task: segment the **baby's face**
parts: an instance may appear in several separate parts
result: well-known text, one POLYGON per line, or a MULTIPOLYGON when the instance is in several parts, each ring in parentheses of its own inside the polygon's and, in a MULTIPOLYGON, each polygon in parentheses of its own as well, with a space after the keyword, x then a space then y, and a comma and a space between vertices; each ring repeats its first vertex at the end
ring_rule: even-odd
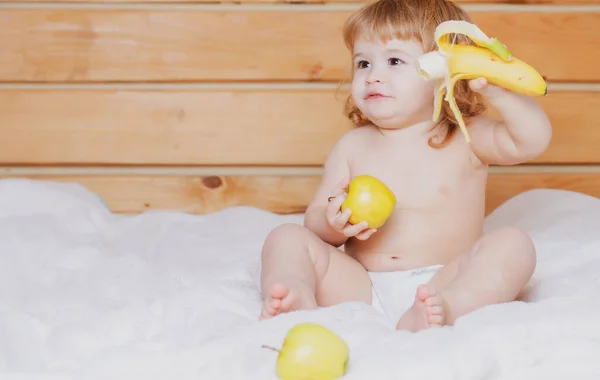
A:
POLYGON ((385 42, 377 40, 370 40, 358 39, 354 47, 353 58, 354 72, 352 86, 352 95, 356 104, 364 115, 381 128, 400 128, 430 119, 433 111, 433 104, 434 84, 421 78, 416 69, 415 63, 417 58, 424 53, 420 43, 415 40, 403 40, 395 39, 385 42))

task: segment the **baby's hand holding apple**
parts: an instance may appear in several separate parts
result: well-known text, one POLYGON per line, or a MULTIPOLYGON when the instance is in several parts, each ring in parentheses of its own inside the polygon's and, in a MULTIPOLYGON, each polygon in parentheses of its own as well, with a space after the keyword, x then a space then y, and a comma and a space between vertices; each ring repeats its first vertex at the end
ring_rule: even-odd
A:
POLYGON ((347 208, 343 211, 341 211, 341 206, 347 197, 346 188, 349 182, 350 181, 346 178, 340 182, 333 191, 325 211, 326 220, 333 229, 347 237, 355 237, 360 240, 366 240, 376 232, 376 229, 369 229, 367 221, 363 221, 356 224, 349 224, 348 221, 352 213, 351 209, 347 208))

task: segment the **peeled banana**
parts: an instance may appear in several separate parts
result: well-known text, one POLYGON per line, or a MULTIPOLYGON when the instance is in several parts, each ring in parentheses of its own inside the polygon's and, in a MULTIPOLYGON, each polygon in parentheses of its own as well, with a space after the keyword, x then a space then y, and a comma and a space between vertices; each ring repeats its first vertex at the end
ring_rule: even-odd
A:
POLYGON ((530 96, 542 96, 547 94, 547 85, 543 77, 532 67, 523 61, 513 57, 511 51, 497 39, 489 37, 475 25, 466 21, 458 20, 451 20, 439 24, 435 32, 435 40, 439 50, 422 55, 416 62, 417 70, 426 80, 436 80, 433 119, 434 123, 439 119, 443 100, 447 101, 457 120, 460 128, 467 142, 471 141, 462 116, 454 98, 454 86, 461 79, 472 79, 483 77, 490 83, 503 87, 512 91, 530 96), (449 34, 464 34, 476 45, 455 45, 450 41, 449 34))

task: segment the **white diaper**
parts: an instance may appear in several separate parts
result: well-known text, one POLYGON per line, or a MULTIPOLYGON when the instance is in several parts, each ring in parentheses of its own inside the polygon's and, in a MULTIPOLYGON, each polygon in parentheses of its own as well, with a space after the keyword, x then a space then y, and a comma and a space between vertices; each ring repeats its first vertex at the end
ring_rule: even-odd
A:
POLYGON ((421 285, 428 283, 435 274, 444 265, 434 265, 426 267, 403 271, 387 272, 369 272, 372 284, 372 306, 380 313, 389 319, 391 323, 395 324, 398 320, 414 303, 417 288, 421 285))

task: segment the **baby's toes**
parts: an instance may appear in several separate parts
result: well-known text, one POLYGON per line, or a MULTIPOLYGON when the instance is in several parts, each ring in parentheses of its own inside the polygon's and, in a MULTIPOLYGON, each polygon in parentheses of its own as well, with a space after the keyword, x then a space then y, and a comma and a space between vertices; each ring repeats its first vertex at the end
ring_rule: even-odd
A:
POLYGON ((268 310, 270 314, 275 314, 281 307, 282 303, 281 299, 271 299, 271 300, 268 305, 268 310))
POLYGON ((438 315, 437 314, 433 315, 428 315, 427 321, 428 320, 429 327, 441 327, 443 324, 444 320, 442 315, 438 315))
POLYGON ((427 297, 424 302, 426 306, 431 307, 442 306, 442 300, 440 296, 436 295, 432 295, 432 296, 427 297))
POLYGON ((441 305, 436 305, 434 306, 427 306, 426 310, 428 315, 441 315, 443 311, 441 305))
POLYGON ((445 312, 444 307, 442 303, 442 298, 436 295, 427 298, 425 302, 426 306, 426 310, 427 320, 431 328, 432 327, 441 327, 444 323, 445 312))
POLYGON ((281 300, 279 299, 275 299, 271 298, 264 301, 262 309, 260 318, 258 319, 264 319, 272 317, 276 315, 281 306, 281 300))
POLYGON ((273 284, 270 290, 270 295, 273 300, 282 299, 287 296, 289 292, 288 288, 280 284, 273 284))

